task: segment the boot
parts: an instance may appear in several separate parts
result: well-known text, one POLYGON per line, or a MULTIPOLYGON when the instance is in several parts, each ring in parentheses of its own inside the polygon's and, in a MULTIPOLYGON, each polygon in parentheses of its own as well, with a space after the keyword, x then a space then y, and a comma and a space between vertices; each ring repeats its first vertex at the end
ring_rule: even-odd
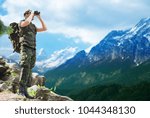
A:
POLYGON ((25 93, 24 95, 25 91, 25 90, 23 86, 20 86, 19 89, 19 95, 24 96, 25 98, 25 93))
POLYGON ((19 90, 19 94, 26 97, 26 98, 33 99, 35 98, 31 96, 30 96, 27 91, 27 87, 20 86, 19 90))
POLYGON ((13 93, 17 93, 18 88, 18 84, 13 83, 12 86, 12 91, 13 93))

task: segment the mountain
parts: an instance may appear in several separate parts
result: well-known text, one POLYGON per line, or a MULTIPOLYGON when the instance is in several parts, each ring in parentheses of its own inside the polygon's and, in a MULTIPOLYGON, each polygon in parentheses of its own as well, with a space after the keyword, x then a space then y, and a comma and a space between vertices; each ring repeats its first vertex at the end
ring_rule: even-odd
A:
POLYGON ((42 61, 47 59, 48 57, 44 49, 42 47, 37 53, 37 61, 42 61))
POLYGON ((12 60, 12 62, 14 62, 19 63, 20 57, 21 56, 17 53, 13 53, 9 55, 6 57, 6 58, 10 60, 12 60))
POLYGON ((142 63, 150 58, 150 20, 149 18, 147 19, 142 19, 136 26, 129 30, 125 31, 113 31, 106 36, 99 44, 92 48, 92 49, 88 55, 88 57, 90 60, 91 61, 97 61, 109 59, 114 59, 119 58, 126 59, 128 58, 135 62, 137 65, 142 63))
MULTIPOLYGON (((100 94, 101 91, 97 90, 102 86, 104 86, 103 90, 106 91, 108 86, 115 86, 114 84, 118 84, 116 86, 119 86, 118 90, 123 90, 121 89, 127 87, 131 88, 135 88, 139 89, 135 86, 143 81, 150 82, 150 67, 149 69, 150 63, 150 18, 141 19, 140 22, 132 28, 128 30, 116 30, 112 31, 102 40, 87 53, 84 51, 79 52, 75 56, 53 70, 48 71, 45 75, 48 79, 46 85, 49 87, 57 87, 56 91, 62 94, 73 96, 74 100, 77 96, 81 95, 80 99, 76 100, 85 100, 82 95, 85 93, 84 97, 89 98, 87 93, 91 89, 97 92, 95 96, 99 96, 97 94, 100 94)), ((102 100, 101 96, 96 98, 92 97, 86 100, 91 100, 95 99, 98 100, 102 100)), ((130 100, 136 100, 131 98, 128 96, 130 100)), ((137 93, 135 96, 139 95, 138 91, 137 93)), ((122 100, 126 100, 122 97, 121 98, 122 100)), ((117 101, 117 99, 112 99, 117 101)), ((109 99, 107 100, 113 100, 109 99)))
POLYGON ((39 55, 38 53, 36 64, 33 70, 37 72, 42 74, 44 73, 48 70, 50 70, 57 67, 62 64, 67 60, 73 57, 77 51, 77 48, 75 48, 71 47, 67 48, 56 51, 53 53, 48 57, 43 49, 39 51, 39 55))

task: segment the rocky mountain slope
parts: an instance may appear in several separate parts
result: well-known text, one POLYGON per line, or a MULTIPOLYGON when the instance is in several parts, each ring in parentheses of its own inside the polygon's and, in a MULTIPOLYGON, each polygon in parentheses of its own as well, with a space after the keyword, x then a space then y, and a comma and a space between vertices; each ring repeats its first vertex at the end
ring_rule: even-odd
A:
POLYGON ((25 101, 58 101, 65 101, 72 100, 71 98, 64 96, 59 95, 55 93, 51 90, 47 88, 44 86, 46 78, 43 76, 38 75, 37 73, 33 73, 32 80, 32 86, 29 88, 28 89, 29 94, 35 98, 33 99, 29 99, 25 97, 18 94, 18 85, 19 81, 20 67, 15 63, 8 63, 4 58, 0 57, 0 102, 1 100, 8 101, 14 101, 18 100, 25 101))
POLYGON ((90 61, 92 62, 104 60, 108 59, 113 60, 117 58, 120 58, 124 60, 128 58, 138 65, 149 59, 150 59, 150 18, 145 18, 147 19, 142 19, 138 24, 129 30, 121 31, 113 31, 108 34, 99 44, 93 47, 88 55, 87 55, 90 61))

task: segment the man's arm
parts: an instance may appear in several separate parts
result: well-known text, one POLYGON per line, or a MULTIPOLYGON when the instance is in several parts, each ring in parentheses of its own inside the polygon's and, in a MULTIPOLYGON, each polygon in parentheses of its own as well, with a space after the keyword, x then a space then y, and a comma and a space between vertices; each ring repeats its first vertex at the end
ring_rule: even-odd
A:
POLYGON ((20 24, 21 27, 25 27, 25 26, 29 25, 32 20, 34 16, 34 13, 31 13, 29 17, 24 21, 23 20, 20 24))
POLYGON ((40 21, 42 26, 41 28, 37 28, 37 32, 40 32, 48 30, 47 29, 46 25, 45 24, 40 15, 36 15, 40 21))

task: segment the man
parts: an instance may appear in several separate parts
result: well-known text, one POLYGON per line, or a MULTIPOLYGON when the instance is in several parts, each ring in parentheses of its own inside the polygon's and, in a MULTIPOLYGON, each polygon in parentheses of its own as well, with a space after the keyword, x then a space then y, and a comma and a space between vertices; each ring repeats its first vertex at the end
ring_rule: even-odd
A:
POLYGON ((32 72, 32 68, 34 67, 36 59, 36 33, 39 32, 46 31, 47 29, 45 24, 40 15, 41 14, 35 14, 37 13, 30 11, 32 10, 27 10, 24 14, 25 19, 20 22, 20 30, 21 34, 20 41, 21 46, 20 51, 21 56, 20 63, 21 69, 20 78, 20 82, 19 93, 22 95, 28 97, 26 98, 31 98, 28 93, 27 91, 27 87, 30 87, 31 81, 32 75, 31 77, 32 72), (32 22, 32 20, 35 18, 33 17, 37 17, 39 20, 42 26, 41 28, 37 28, 32 22))

